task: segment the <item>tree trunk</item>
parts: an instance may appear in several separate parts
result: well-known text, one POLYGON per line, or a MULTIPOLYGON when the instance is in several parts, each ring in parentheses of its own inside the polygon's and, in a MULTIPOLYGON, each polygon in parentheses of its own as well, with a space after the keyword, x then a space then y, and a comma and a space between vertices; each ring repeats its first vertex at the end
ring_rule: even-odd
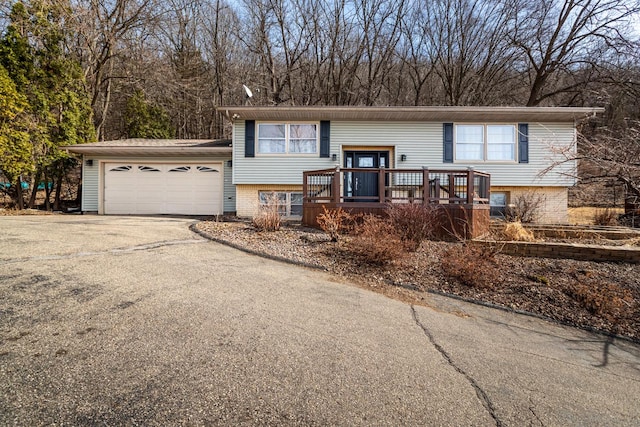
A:
POLYGON ((34 176, 34 180, 28 206, 30 209, 34 209, 36 201, 38 189, 38 183, 41 179, 42 173, 41 169, 38 168, 35 175, 34 176))
POLYGON ((49 182, 49 177, 46 171, 44 174, 45 200, 45 210, 49 211, 50 209, 51 211, 51 206, 50 201, 51 191, 48 184, 49 182))
POLYGON ((22 187, 22 181, 21 176, 18 176, 17 180, 16 191, 16 204, 18 209, 22 210, 25 208, 24 203, 22 187))
POLYGON ((53 211, 61 211, 61 191, 62 183, 64 175, 63 171, 64 169, 61 163, 58 167, 57 176, 55 186, 54 202, 53 211))

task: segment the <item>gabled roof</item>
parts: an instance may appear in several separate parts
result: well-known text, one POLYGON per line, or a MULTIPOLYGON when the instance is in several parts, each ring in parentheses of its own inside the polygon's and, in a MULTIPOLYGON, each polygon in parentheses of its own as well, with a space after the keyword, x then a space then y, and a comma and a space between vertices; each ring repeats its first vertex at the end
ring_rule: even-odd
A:
POLYGON ((111 155, 121 156, 130 155, 142 155, 147 156, 151 155, 164 156, 181 156, 198 154, 207 155, 212 155, 231 154, 231 140, 223 139, 211 140, 189 139, 124 139, 120 140, 106 141, 61 147, 69 152, 78 154, 111 155))
POLYGON ((410 121, 433 122, 491 121, 512 122, 572 122, 585 119, 598 113, 602 113, 605 109, 594 107, 484 107, 418 106, 357 107, 351 106, 221 106, 216 109, 232 120, 312 120, 361 121, 410 121))

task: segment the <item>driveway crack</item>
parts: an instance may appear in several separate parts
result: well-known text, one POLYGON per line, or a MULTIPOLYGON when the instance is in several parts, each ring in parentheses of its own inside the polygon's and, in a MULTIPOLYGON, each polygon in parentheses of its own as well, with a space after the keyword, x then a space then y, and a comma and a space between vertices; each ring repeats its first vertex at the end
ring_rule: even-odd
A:
POLYGON ((423 332, 430 342, 452 368, 457 372, 466 378, 466 379, 474 389, 477 396, 489 414, 495 422, 496 426, 501 427, 503 424, 497 416, 492 402, 486 393, 473 378, 457 365, 455 363, 451 357, 442 346, 437 343, 429 330, 420 321, 414 306, 410 305, 412 316, 417 326, 421 328, 423 332))

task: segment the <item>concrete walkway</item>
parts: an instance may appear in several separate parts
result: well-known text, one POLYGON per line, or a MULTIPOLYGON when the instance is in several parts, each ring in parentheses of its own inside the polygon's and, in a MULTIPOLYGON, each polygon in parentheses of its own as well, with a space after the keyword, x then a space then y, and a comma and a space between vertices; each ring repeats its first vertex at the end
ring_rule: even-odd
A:
POLYGON ((0 217, 0 425, 135 425, 596 425, 640 425, 640 346, 522 316, 435 296, 427 296, 428 307, 412 306, 348 285, 327 274, 255 257, 200 238, 188 230, 191 219, 78 216, 44 216, 36 217, 0 217))

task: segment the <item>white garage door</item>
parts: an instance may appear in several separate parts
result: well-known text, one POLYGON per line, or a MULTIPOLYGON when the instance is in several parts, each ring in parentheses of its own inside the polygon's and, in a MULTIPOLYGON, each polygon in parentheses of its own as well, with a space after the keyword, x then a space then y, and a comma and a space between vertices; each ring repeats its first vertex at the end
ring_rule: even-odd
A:
POLYGON ((223 210, 223 169, 221 163, 179 164, 106 163, 104 171, 104 214, 165 214, 210 215, 221 214, 223 210))

